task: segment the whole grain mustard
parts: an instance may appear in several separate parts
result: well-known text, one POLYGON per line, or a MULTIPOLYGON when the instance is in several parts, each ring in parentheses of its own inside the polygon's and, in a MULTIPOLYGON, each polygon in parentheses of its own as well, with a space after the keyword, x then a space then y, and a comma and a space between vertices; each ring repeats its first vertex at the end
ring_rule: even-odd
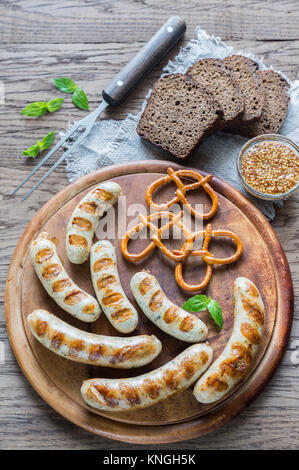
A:
POLYGON ((242 160, 241 169, 243 177, 247 184, 257 191, 263 193, 272 195, 285 193, 292 189, 296 184, 299 178, 299 159, 296 153, 287 145, 279 142, 265 141, 256 144, 249 149, 244 155, 242 160))

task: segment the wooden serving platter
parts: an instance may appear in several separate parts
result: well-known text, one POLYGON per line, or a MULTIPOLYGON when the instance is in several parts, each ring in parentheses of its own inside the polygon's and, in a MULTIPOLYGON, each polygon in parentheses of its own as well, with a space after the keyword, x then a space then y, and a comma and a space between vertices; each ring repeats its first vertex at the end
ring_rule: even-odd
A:
MULTIPOLYGON (((232 283, 237 276, 246 276, 255 283, 261 292, 266 308, 266 329, 257 359, 250 372, 232 393, 215 404, 207 405, 199 404, 193 396, 191 388, 152 407, 140 411, 120 413, 95 411, 87 406, 80 396, 80 387, 83 380, 94 377, 126 377, 138 375, 156 368, 169 361, 189 345, 167 335, 153 325, 139 309, 139 326, 131 335, 149 333, 159 337, 163 345, 161 354, 148 366, 127 371, 78 364, 59 357, 39 344, 28 331, 26 320, 27 315, 36 308, 45 308, 76 327, 89 331, 114 336, 120 335, 109 323, 104 314, 93 324, 86 324, 62 311, 46 293, 37 278, 31 265, 29 253, 30 242, 42 230, 47 230, 57 246, 58 251, 67 271, 78 285, 93 294, 88 262, 80 266, 69 263, 66 256, 64 243, 66 227, 71 214, 80 199, 95 185, 103 181, 112 179, 121 185, 125 196, 127 208, 132 203, 145 205, 144 196, 146 186, 166 172, 169 163, 156 161, 120 165, 97 171, 80 179, 52 198, 34 217, 24 233, 15 251, 8 274, 5 298, 5 310, 8 333, 12 348, 23 372, 34 388, 47 403, 68 419, 85 429, 103 436, 128 442, 150 444, 185 440, 213 430, 228 421, 257 396, 269 380, 278 364, 286 346, 292 321, 293 305, 293 293, 291 277, 286 257, 274 232, 262 214, 240 192, 215 176, 210 183, 219 195, 219 210, 211 221, 213 228, 226 228, 240 235, 244 245, 244 251, 240 260, 232 265, 216 267, 211 281, 205 293, 218 301, 223 308, 224 326, 220 334, 214 323, 204 311, 197 315, 207 323, 209 330, 209 341, 213 348, 215 360, 222 351, 231 333, 233 325, 232 283)), ((174 278, 174 263, 165 258, 157 249, 147 258, 136 264, 128 262, 121 256, 119 238, 111 240, 116 248, 119 272, 122 284, 129 298, 134 302, 129 286, 132 275, 145 268, 156 276, 167 296, 176 304, 181 305, 192 295, 179 290, 174 278)), ((186 280, 193 281, 201 279, 205 268, 194 258, 186 263, 186 280)), ((234 250, 232 243, 222 240, 211 244, 211 249, 217 256, 228 257, 234 250)), ((210 203, 203 191, 199 189, 188 195, 190 201, 208 207, 210 203)), ((174 188, 169 184, 159 191, 158 198, 165 200, 172 197, 174 188)), ((116 232, 120 237, 123 220, 118 218, 126 212, 116 210, 116 232)), ((147 244, 148 240, 139 240, 130 246, 134 252, 147 244)), ((180 247, 181 241, 168 242, 173 247, 180 247)), ((174 169, 183 168, 172 163, 174 169)))

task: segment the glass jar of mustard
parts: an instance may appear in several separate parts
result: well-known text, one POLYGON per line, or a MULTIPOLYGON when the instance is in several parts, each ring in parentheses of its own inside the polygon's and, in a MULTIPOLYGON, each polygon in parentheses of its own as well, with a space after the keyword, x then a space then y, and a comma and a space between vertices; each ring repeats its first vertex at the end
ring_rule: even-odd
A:
POLYGON ((250 194, 263 199, 274 200, 287 198, 297 190, 299 181, 299 149, 297 145, 289 139, 281 135, 275 134, 265 134, 254 138, 247 142, 241 150, 237 162, 238 174, 243 185, 250 194))

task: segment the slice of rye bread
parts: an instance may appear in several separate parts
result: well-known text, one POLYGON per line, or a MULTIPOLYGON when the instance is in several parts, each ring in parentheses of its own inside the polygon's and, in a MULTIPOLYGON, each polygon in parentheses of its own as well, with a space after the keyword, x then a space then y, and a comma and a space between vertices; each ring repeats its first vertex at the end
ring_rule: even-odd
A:
POLYGON ((238 129, 238 133, 243 136, 250 137, 254 137, 263 134, 277 133, 282 125, 288 110, 288 104, 290 99, 288 94, 289 84, 280 74, 272 70, 257 71, 262 80, 264 97, 264 106, 260 117, 255 121, 251 123, 243 123, 238 129))
POLYGON ((258 65, 255 61, 247 57, 240 55, 232 55, 223 59, 223 63, 231 67, 234 79, 238 84, 244 99, 244 113, 239 119, 240 122, 247 122, 255 120, 261 116, 264 100, 261 75, 257 73, 258 65))
POLYGON ((220 59, 206 58, 198 61, 187 70, 186 74, 196 81, 211 93, 214 99, 223 111, 223 115, 221 127, 225 127, 236 120, 241 116, 244 110, 244 100, 240 90, 237 84, 233 78, 232 69, 223 63, 220 59))
POLYGON ((212 132, 218 130, 218 124, 222 115, 222 111, 209 93, 190 78, 184 75, 178 74, 172 74, 159 79, 156 83, 141 117, 137 129, 137 133, 142 137, 152 143, 168 151, 179 158, 186 158, 193 152, 198 144, 207 136, 212 132))

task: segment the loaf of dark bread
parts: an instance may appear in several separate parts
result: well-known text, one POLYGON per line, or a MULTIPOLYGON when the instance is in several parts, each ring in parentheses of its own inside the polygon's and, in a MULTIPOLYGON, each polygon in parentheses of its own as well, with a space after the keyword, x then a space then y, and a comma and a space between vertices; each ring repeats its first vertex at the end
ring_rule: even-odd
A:
POLYGON ((257 73, 258 65, 255 61, 247 57, 240 55, 227 56, 223 61, 223 63, 231 67, 234 79, 237 83, 244 99, 244 112, 239 119, 240 121, 247 122, 255 120, 261 116, 264 101, 261 76, 257 73))
POLYGON ((197 82, 213 95, 213 97, 223 111, 223 116, 221 125, 224 127, 238 119, 242 114, 244 110, 244 99, 238 86, 233 77, 232 69, 223 63, 220 59, 206 58, 198 61, 187 70, 187 75, 197 82))
POLYGON ((289 99, 288 92, 289 86, 288 82, 278 73, 272 70, 265 70, 256 72, 261 77, 264 97, 264 103, 261 115, 257 120, 251 123, 243 123, 238 129, 238 133, 243 136, 250 137, 254 137, 262 134, 277 133, 282 125, 287 114, 289 99))
POLYGON ((138 124, 137 133, 142 137, 152 143, 170 152, 178 158, 185 158, 189 156, 203 139, 213 131, 218 129, 217 125, 222 115, 221 110, 210 94, 197 83, 187 76, 179 74, 174 74, 163 77, 157 81, 138 124))

